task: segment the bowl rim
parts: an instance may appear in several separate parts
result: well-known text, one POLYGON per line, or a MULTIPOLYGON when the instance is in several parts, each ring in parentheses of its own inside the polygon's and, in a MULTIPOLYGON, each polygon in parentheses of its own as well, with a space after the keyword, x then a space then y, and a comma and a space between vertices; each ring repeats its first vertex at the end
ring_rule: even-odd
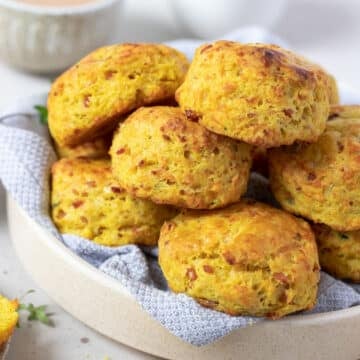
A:
POLYGON ((122 0, 94 0, 83 4, 63 6, 47 6, 25 3, 20 1, 8 0, 0 0, 0 6, 16 11, 39 15, 53 16, 72 15, 78 15, 95 12, 110 7, 118 3, 122 0))
MULTIPOLYGON (((104 287, 111 288, 120 295, 133 298, 129 291, 117 280, 99 270, 94 266, 88 263, 75 253, 70 250, 67 246, 48 231, 43 228, 30 217, 11 196, 7 191, 8 203, 8 207, 7 211, 9 211, 9 203, 19 211, 24 217, 35 226, 40 238, 46 247, 62 256, 65 262, 76 267, 78 271, 90 278, 101 283, 104 287), (51 237, 53 241, 47 241, 51 237)), ((275 323, 284 323, 294 326, 300 326, 311 325, 326 322, 332 322, 340 319, 349 318, 360 314, 360 304, 349 308, 319 313, 303 313, 288 315, 276 321, 275 323)), ((17 100, 22 99, 35 100, 46 99, 47 93, 42 91, 34 94, 20 97, 17 100)), ((339 81, 339 88, 344 92, 354 95, 358 94, 352 87, 339 81)), ((13 110, 11 105, 4 109, 0 109, 0 114, 5 114, 13 110)), ((101 0, 107 3, 112 3, 119 0, 101 0)), ((9 102, 13 105, 16 104, 16 100, 9 102)), ((0 4, 5 1, 7 2, 10 0, 0 0, 0 4)))
MULTIPOLYGON (((38 239, 42 242, 45 247, 61 256, 68 265, 75 268, 84 275, 92 280, 100 282, 104 286, 110 288, 122 296, 133 298, 128 289, 121 284, 121 282, 102 272, 94 266, 88 263, 70 249, 62 242, 48 231, 40 226, 37 222, 30 217, 12 197, 7 191, 8 206, 7 209, 8 212, 15 208, 17 212, 23 216, 35 229, 39 236, 38 239), (50 237, 52 241, 49 241, 50 237)), ((281 323, 293 326, 304 326, 327 322, 332 322, 337 320, 355 316, 360 314, 360 305, 356 305, 345 309, 329 311, 320 313, 301 313, 288 315, 275 321, 275 323, 281 323)), ((264 319, 267 322, 273 322, 272 320, 264 319)))
POLYGON ((146 312, 122 284, 108 275, 103 273, 80 258, 27 215, 7 191, 7 208, 10 237, 20 261, 39 286, 59 305, 67 312, 91 328, 115 341, 147 353, 168 359, 177 360, 189 359, 212 360, 228 357, 237 358, 239 353, 244 353, 257 359, 263 359, 265 354, 279 354, 284 360, 290 351, 294 351, 298 354, 306 352, 304 360, 312 356, 314 351, 319 352, 318 345, 322 346, 321 353, 326 353, 326 359, 338 359, 346 349, 355 358, 358 352, 354 335, 360 331, 360 306, 321 314, 313 314, 305 316, 291 316, 275 321, 265 320, 244 328, 236 329, 218 340, 200 347, 189 344, 180 339, 163 327, 161 323, 146 312), (327 352, 329 337, 338 336, 338 343, 341 347, 332 342, 330 351, 327 352), (58 284, 69 280, 68 290, 59 290, 58 284), (88 290, 96 291, 91 301, 89 301, 88 290), (105 305, 104 309, 99 312, 99 305, 105 305), (331 357, 333 351, 337 353, 338 357, 331 357), (51 277, 48 270, 53 266, 51 277), (283 342, 289 335, 289 342, 283 342), (304 343, 299 348, 298 343, 304 343))

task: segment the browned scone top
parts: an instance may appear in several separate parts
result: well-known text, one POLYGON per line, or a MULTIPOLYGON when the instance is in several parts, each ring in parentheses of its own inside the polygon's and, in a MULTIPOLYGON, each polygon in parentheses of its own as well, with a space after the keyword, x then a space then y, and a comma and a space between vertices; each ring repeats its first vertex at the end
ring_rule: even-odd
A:
POLYGON ((261 147, 272 147, 291 144, 297 140, 315 142, 324 129, 329 112, 329 104, 338 98, 336 81, 319 66, 312 63, 300 56, 274 45, 260 44, 244 44, 228 41, 218 41, 211 44, 200 46, 197 50, 184 82, 176 92, 176 97, 182 110, 190 117, 197 120, 210 130, 261 147))
POLYGON ((189 64, 185 56, 180 52, 165 45, 155 44, 142 44, 124 44, 107 46, 96 50, 88 55, 78 63, 61 75, 53 84, 48 98, 49 124, 50 131, 56 142, 60 145, 76 145, 90 140, 114 129, 124 114, 142 106, 171 100, 174 96, 175 91, 184 79, 189 64))
POLYGON ((142 107, 130 115, 115 134, 110 152, 112 161, 112 170, 115 177, 127 191, 138 197, 149 199, 157 203, 174 205, 179 207, 205 209, 221 207, 238 200, 246 190, 251 163, 250 146, 244 143, 210 132, 199 124, 188 120, 178 107, 142 107))

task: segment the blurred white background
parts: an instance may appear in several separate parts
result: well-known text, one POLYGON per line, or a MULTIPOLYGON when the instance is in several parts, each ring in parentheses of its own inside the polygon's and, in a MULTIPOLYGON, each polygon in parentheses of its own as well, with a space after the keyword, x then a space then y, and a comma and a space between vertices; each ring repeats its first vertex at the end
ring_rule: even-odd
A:
MULTIPOLYGON (((48 328, 40 324, 26 324, 15 333, 8 360, 83 360, 104 360, 107 355, 111 360, 124 359, 146 359, 151 357, 117 344, 88 329, 65 313, 35 285, 24 271, 15 256, 8 237, 3 190, 0 189, 0 278, 1 290, 9 296, 16 297, 30 289, 36 289, 36 293, 29 296, 29 301, 33 301, 37 304, 49 304, 49 310, 54 313, 55 328, 48 328)), ((305 55, 324 66, 340 80, 360 90, 360 41, 360 0, 287 0, 281 16, 271 30, 288 42, 291 48, 305 55)), ((172 1, 182 0, 127 0, 124 5, 118 28, 113 30, 117 41, 161 41, 190 36, 189 32, 178 24, 173 12, 172 1)), ((0 108, 5 106, 14 97, 23 96, 40 91, 47 91, 50 83, 49 77, 31 75, 17 71, 0 62, 0 108)), ((197 1, 205 7, 203 11, 207 11, 207 1, 197 1)), ((262 2, 273 3, 270 0, 262 2)), ((273 22, 265 20, 268 24, 273 22)))

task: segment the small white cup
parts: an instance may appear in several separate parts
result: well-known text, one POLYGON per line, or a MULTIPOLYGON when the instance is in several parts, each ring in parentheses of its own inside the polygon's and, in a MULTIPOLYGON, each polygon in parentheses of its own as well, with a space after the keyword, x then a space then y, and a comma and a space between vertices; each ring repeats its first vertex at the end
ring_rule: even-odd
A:
POLYGON ((110 42, 117 24, 121 0, 99 0, 75 6, 60 7, 32 5, 11 0, 0 0, 0 58, 11 65, 28 71, 40 73, 51 73, 63 70, 71 65, 95 48, 105 45, 110 42))
POLYGON ((170 0, 175 14, 178 21, 189 35, 207 39, 210 38, 216 38, 238 27, 256 25, 266 28, 271 27, 279 18, 283 14, 287 0, 208 0, 204 1, 184 0, 170 0))

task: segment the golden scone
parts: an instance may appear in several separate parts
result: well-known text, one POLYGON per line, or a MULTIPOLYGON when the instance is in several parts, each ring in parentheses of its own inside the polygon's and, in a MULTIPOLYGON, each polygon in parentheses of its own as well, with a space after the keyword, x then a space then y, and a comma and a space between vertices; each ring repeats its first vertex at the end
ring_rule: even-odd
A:
POLYGON ((188 120, 178 107, 154 107, 140 108, 127 118, 114 136, 110 152, 112 160, 112 172, 121 185, 130 193, 141 198, 147 198, 157 203, 169 204, 181 207, 203 209, 221 207, 229 203, 237 201, 246 190, 251 163, 250 146, 210 132, 197 123, 188 120))
POLYGON ((131 244, 155 245, 158 239, 160 227, 165 220, 172 217, 177 213, 172 208, 155 204, 149 201, 135 198, 125 192, 112 177, 110 160, 102 159, 66 158, 60 160, 53 165, 52 172, 52 194, 51 199, 52 217, 60 232, 78 235, 103 245, 112 246, 131 244))
POLYGON ((264 204, 249 200, 245 200, 226 208, 213 211, 186 211, 162 225, 159 242, 159 262, 170 288, 177 293, 185 293, 196 299, 202 305, 233 315, 250 315, 277 318, 293 312, 311 308, 315 305, 319 278, 319 267, 317 249, 313 233, 306 222, 287 213, 264 204))
POLYGON ((83 143, 79 145, 73 146, 61 146, 55 143, 55 148, 59 158, 63 158, 72 157, 70 158, 79 157, 101 158, 108 157, 108 154, 112 139, 108 136, 106 137, 101 137, 88 142, 83 143))
POLYGON ((334 105, 330 107, 330 109, 329 120, 333 120, 338 118, 347 119, 356 118, 360 119, 360 106, 358 105, 334 105))
POLYGON ((243 44, 227 41, 218 41, 212 44, 203 45, 197 50, 184 82, 176 92, 176 98, 180 106, 190 118, 197 120, 209 130, 262 147, 272 147, 291 144, 298 140, 314 142, 324 130, 329 111, 330 96, 334 91, 334 84, 327 73, 320 67, 295 54, 274 45, 256 44, 243 44))
POLYGON ((53 83, 48 99, 48 120, 50 131, 56 142, 61 145, 77 145, 91 140, 115 128, 117 124, 123 115, 140 106, 166 101, 174 97, 175 90, 182 82, 188 67, 188 62, 185 56, 178 51, 167 46, 158 44, 121 44, 100 48, 91 53, 63 74, 53 83))
POLYGON ((335 105, 339 104, 340 100, 340 98, 337 83, 335 78, 330 74, 328 74, 328 79, 327 77, 328 85, 328 92, 329 102, 331 105, 335 105))
POLYGON ((315 144, 300 144, 289 147, 268 150, 271 188, 276 198, 283 208, 293 213, 301 215, 312 220, 317 223, 323 223, 336 230, 343 231, 351 231, 360 229, 360 123, 360 118, 339 118, 329 121, 325 131, 315 144))
POLYGON ((1 347, 11 336, 18 321, 18 315, 17 311, 18 305, 18 300, 9 300, 4 297, 0 295, 0 350, 1 352, 1 347))
POLYGON ((333 230, 325 225, 320 225, 318 224, 313 226, 318 246, 320 263, 323 270, 340 279, 349 280, 353 282, 360 283, 360 231, 342 232, 333 230))

